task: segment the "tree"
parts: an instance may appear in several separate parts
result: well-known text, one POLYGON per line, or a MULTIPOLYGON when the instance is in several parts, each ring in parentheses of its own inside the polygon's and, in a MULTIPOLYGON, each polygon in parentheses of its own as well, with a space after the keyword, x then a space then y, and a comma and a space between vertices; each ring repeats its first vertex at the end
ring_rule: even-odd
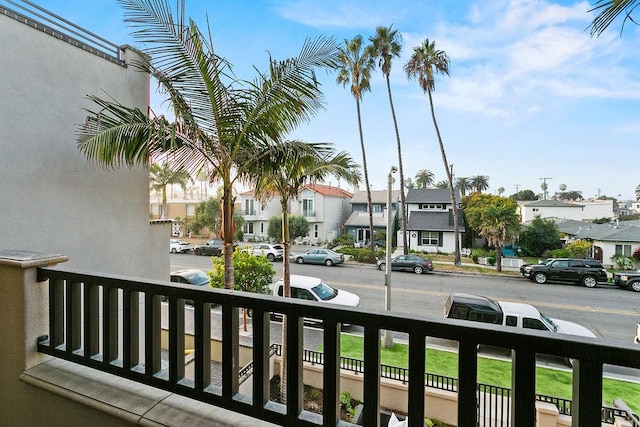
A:
POLYGON ((404 188, 404 176, 401 143, 395 111, 392 96, 389 76, 392 64, 392 58, 399 57, 402 48, 401 37, 397 30, 392 30, 392 26, 387 27, 381 26, 377 26, 375 37, 370 37, 371 44, 370 48, 372 52, 371 54, 373 58, 378 58, 378 64, 381 69, 386 81, 390 107, 396 136, 400 179, 401 211, 401 221, 403 233, 403 250, 405 255, 408 254, 407 224, 406 213, 406 198, 404 188))
POLYGON ((489 179, 487 176, 483 175, 477 175, 470 178, 471 182, 471 186, 473 190, 477 192, 481 192, 487 190, 489 187, 489 179))
POLYGON ((209 228, 212 231, 219 230, 221 222, 221 208, 220 201, 214 198, 209 198, 209 199, 197 205, 195 209, 194 216, 190 224, 191 231, 197 235, 200 235, 205 228, 209 228))
POLYGON ((374 66, 374 60, 371 54, 371 49, 363 48, 363 39, 361 35, 358 35, 351 40, 344 40, 344 46, 340 47, 338 57, 338 75, 336 81, 344 87, 350 85, 350 91, 356 102, 357 117, 361 149, 362 153, 364 178, 367 195, 367 207, 369 215, 369 222, 370 248, 371 256, 375 257, 375 247, 373 239, 373 217, 371 193, 366 158, 366 153, 363 134, 360 106, 360 102, 364 92, 370 90, 370 83, 371 71, 374 66))
POLYGON ((627 21, 627 20, 632 22, 637 25, 638 24, 631 15, 639 5, 640 7, 640 0, 596 0, 594 4, 596 6, 588 11, 591 12, 596 11, 598 14, 591 23, 590 28, 591 36, 600 36, 608 27, 611 23, 621 15, 625 15, 621 27, 621 34, 627 21))
POLYGON ((467 192, 468 191, 472 189, 472 186, 470 178, 464 177, 458 177, 455 182, 454 184, 455 190, 456 188, 460 192, 462 196, 465 196, 467 192))
POLYGON ((447 180, 442 180, 440 181, 436 182, 434 186, 439 189, 447 189, 449 188, 449 184, 447 180))
POLYGON ((639 185, 635 188, 635 192, 636 200, 639 201, 640 201, 640 185, 639 185))
POLYGON ((535 193, 531 190, 522 190, 509 196, 510 199, 518 201, 530 201, 537 200, 538 198, 535 193))
POLYGON ((249 181, 262 160, 276 152, 292 150, 295 143, 284 140, 284 136, 315 115, 322 107, 322 97, 315 69, 334 66, 338 47, 333 40, 322 37, 305 41, 298 56, 280 62, 269 56, 268 72, 259 72, 251 82, 236 77, 229 62, 215 53, 210 34, 204 36, 192 19, 185 25, 181 9, 174 18, 170 4, 164 0, 141 2, 134 0, 122 0, 126 19, 136 30, 131 34, 141 45, 146 59, 134 65, 155 78, 167 96, 176 118, 172 123, 163 116, 150 117, 144 112, 93 96, 88 97, 100 108, 97 112, 89 111, 89 117, 79 131, 78 147, 88 158, 108 167, 147 165, 150 159, 171 159, 177 168, 183 168, 195 176, 203 169, 209 170, 208 182, 220 182, 222 190, 222 219, 220 233, 224 240, 225 287, 233 290, 233 239, 235 234, 233 189, 236 183, 249 181))
MULTIPOLYGON (((234 267, 234 289, 240 291, 258 293, 266 293, 276 273, 271 262, 265 257, 252 255, 247 252, 236 250, 232 256, 234 267)), ((210 283, 212 287, 219 288, 225 288, 225 268, 224 259, 220 257, 212 257, 213 263, 213 268, 208 274, 210 278, 210 283)), ((245 332, 247 329, 246 314, 246 310, 243 310, 243 325, 245 332)))
POLYGON ((422 90, 428 94, 431 115, 436 133, 444 166, 447 176, 452 206, 454 233, 454 241, 455 251, 454 264, 461 267, 458 215, 458 203, 455 196, 455 192, 453 182, 453 172, 448 163, 444 147, 436 119, 434 109, 432 93, 435 89, 435 73, 440 73, 449 76, 449 59, 445 52, 436 49, 435 41, 430 42, 427 38, 421 46, 415 47, 411 57, 404 67, 406 74, 409 79, 416 77, 422 90))
POLYGON ((570 251, 572 257, 577 258, 587 258, 593 246, 590 240, 579 239, 568 243, 565 247, 566 250, 570 251))
POLYGON ((509 204, 508 199, 503 199, 507 201, 501 205, 491 205, 481 213, 480 222, 480 235, 486 238, 489 246, 496 249, 496 270, 501 272, 502 245, 511 242, 517 235, 519 230, 520 218, 517 212, 517 204, 513 203, 509 204))
POLYGON ((189 173, 183 169, 175 169, 168 163, 166 163, 161 166, 156 163, 152 163, 149 168, 151 188, 156 191, 160 191, 162 195, 162 206, 161 219, 167 219, 167 194, 166 189, 167 185, 171 185, 176 184, 180 185, 184 192, 186 189, 186 184, 191 178, 189 173))
POLYGON ((405 187, 408 189, 414 189, 415 187, 415 185, 411 179, 412 178, 407 178, 406 180, 405 187))
POLYGON ((497 206, 501 207, 505 206, 517 209, 517 202, 507 198, 496 195, 475 192, 463 198, 463 205, 464 215, 468 231, 477 235, 481 232, 481 220, 483 212, 487 210, 491 206, 497 206))
MULTIPOLYGON (((296 215, 288 217, 289 233, 289 239, 292 241, 299 237, 304 237, 308 235, 309 229, 309 224, 304 216, 294 216, 296 215)), ((274 216, 269 219, 267 233, 269 237, 278 241, 282 240, 283 233, 282 232, 282 218, 278 216, 274 216)))
POLYGON ((497 193, 500 197, 505 192, 505 188, 503 187, 499 187, 497 190, 497 193))
POLYGON ((415 177, 417 188, 426 188, 434 183, 435 175, 431 171, 424 169, 419 170, 415 177))
MULTIPOLYGON (((298 150, 271 156, 260 164, 255 183, 255 196, 258 200, 265 201, 277 194, 280 200, 281 210, 280 236, 284 248, 283 261, 283 297, 291 297, 289 261, 290 244, 292 237, 305 236, 308 232, 308 223, 303 217, 289 217, 289 201, 298 196, 303 186, 308 183, 323 180, 331 175, 345 179, 352 183, 358 183, 360 179, 356 164, 352 161, 351 157, 344 152, 335 153, 332 145, 324 143, 306 143, 307 151, 298 150)), ((287 318, 283 315, 282 328, 282 355, 280 367, 281 385, 280 392, 282 400, 286 402, 286 378, 287 318)), ((272 237, 275 225, 270 221, 268 233, 272 237)))
POLYGON ((552 220, 543 219, 538 216, 532 220, 530 224, 520 233, 518 243, 524 255, 531 256, 541 256, 548 251, 560 248, 562 245, 560 238, 560 233, 556 223, 552 220))

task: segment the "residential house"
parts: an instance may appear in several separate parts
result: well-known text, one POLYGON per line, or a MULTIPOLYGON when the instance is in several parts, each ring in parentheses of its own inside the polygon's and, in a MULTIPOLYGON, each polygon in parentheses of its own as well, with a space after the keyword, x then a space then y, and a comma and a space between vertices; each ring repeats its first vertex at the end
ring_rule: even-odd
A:
POLYGON ((544 200, 528 201, 518 201, 518 208, 522 223, 527 223, 538 217, 545 219, 552 219, 573 220, 582 221, 584 217, 584 204, 572 203, 549 199, 544 200))
MULTIPOLYGON (((349 213, 349 200, 353 197, 352 193, 339 187, 321 184, 307 184, 300 189, 297 197, 289 201, 289 209, 290 215, 302 216, 309 222, 309 231, 306 237, 302 239, 305 243, 315 244, 335 239, 341 233, 343 224, 349 213)), ((248 191, 238 195, 238 201, 241 206, 245 221, 244 231, 246 240, 263 240, 268 238, 268 223, 270 218, 274 216, 281 216, 282 212, 279 195, 275 195, 263 204, 256 199, 253 191, 248 191)))
MULTIPOLYGON (((345 224, 345 232, 354 236, 354 240, 357 245, 365 245, 371 240, 367 192, 363 190, 361 191, 356 191, 350 202, 351 206, 351 213, 345 224)), ((387 225, 388 221, 387 216, 388 212, 387 210, 388 194, 386 190, 375 190, 371 192, 371 201, 373 217, 374 238, 377 231, 386 234, 387 225)), ((391 234, 394 235, 398 213, 400 198, 400 190, 392 190, 391 221, 394 227, 391 234)))
POLYGON ((77 148, 76 130, 86 119, 86 110, 97 110, 97 106, 86 98, 91 93, 147 112, 150 86, 149 76, 130 64, 142 57, 130 47, 120 47, 74 28, 53 28, 56 23, 66 25, 55 18, 46 26, 38 23, 44 12, 36 11, 31 17, 22 9, 19 14, 3 7, 0 12, 0 65, 2 77, 0 81, 0 182, 3 220, 0 224, 0 249, 19 248, 64 254, 69 257, 68 267, 166 280, 169 276, 168 240, 170 236, 170 222, 149 222, 149 172, 144 166, 112 170, 93 164, 77 148))
POLYGON ((620 254, 627 256, 631 256, 636 249, 640 248, 640 227, 637 222, 633 221, 625 222, 614 222, 606 224, 597 224, 586 222, 571 220, 557 222, 558 229, 566 236, 566 242, 568 243, 575 240, 586 239, 592 242, 592 251, 590 256, 601 261, 604 265, 612 265, 611 257, 615 255, 620 254))
MULTIPOLYGON (((455 251, 455 236, 453 220, 451 197, 448 189, 409 189, 405 200, 408 214, 407 229, 409 236, 409 245, 411 249, 429 252, 440 252, 451 253, 455 251)), ((460 195, 457 190, 455 195, 458 208, 458 219, 460 238, 461 242, 465 229, 462 211, 460 205, 460 195)))

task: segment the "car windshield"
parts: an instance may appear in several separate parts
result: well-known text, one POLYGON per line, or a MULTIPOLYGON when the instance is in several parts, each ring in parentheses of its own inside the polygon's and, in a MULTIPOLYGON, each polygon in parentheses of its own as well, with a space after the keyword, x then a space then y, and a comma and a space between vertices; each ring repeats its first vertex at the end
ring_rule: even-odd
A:
POLYGON ((557 332, 557 326, 551 319, 544 315, 545 314, 540 313, 541 319, 541 320, 548 328, 550 330, 554 332, 557 332))
POLYGON ((198 271, 200 272, 195 272, 190 274, 186 277, 189 282, 193 284, 198 286, 202 286, 207 284, 209 283, 209 279, 208 275, 204 272, 202 271, 198 271))
POLYGON ((313 292, 322 300, 325 301, 333 299, 338 294, 338 290, 333 288, 327 284, 321 281, 320 283, 312 288, 313 292))

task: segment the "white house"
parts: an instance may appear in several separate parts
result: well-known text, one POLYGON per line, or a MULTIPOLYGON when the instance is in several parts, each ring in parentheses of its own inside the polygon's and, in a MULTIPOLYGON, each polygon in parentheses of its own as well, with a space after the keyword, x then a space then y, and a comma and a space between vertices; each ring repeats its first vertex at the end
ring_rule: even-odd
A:
POLYGON ((255 192, 252 190, 241 193, 237 196, 236 202, 240 207, 240 212, 244 216, 245 223, 243 227, 244 239, 248 241, 253 240, 257 241, 268 240, 268 227, 269 219, 274 216, 281 216, 280 196, 275 196, 263 203, 255 198, 255 192))
MULTIPOLYGON (((354 242, 366 244, 370 239, 370 226, 368 206, 368 199, 366 190, 362 190, 355 192, 350 202, 351 206, 351 213, 345 223, 345 232, 354 236, 354 242)), ((374 233, 378 231, 386 233, 388 218, 387 203, 388 195, 386 190, 375 190, 370 192, 371 196, 372 213, 374 233)), ((400 190, 392 190, 391 220, 394 227, 398 214, 400 195, 400 190)))
POLYGON ((583 215, 584 205, 575 203, 569 203, 556 200, 546 199, 548 200, 524 201, 518 201, 518 208, 522 223, 527 223, 538 217, 545 219, 553 219, 572 220, 583 221, 583 215))
MULTIPOLYGON (((409 235, 409 248, 428 252, 440 252, 451 253, 455 251, 455 235, 454 230, 451 197, 448 189, 410 189, 407 194, 406 201, 408 215, 407 226, 407 231, 409 235)), ((460 193, 456 191, 456 199, 458 210, 460 242, 465 229, 462 211, 460 207, 460 193)))

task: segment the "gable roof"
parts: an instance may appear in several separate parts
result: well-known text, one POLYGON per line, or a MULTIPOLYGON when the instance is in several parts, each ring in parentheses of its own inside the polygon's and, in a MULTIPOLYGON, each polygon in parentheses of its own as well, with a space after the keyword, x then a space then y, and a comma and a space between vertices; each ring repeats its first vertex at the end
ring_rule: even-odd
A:
MULTIPOLYGON (((371 192, 371 197, 372 203, 379 204, 386 204, 387 200, 387 190, 375 190, 371 192)), ((366 204, 368 203, 366 190, 359 190, 361 191, 356 191, 351 200, 350 204, 366 204)), ((397 202, 400 198, 400 190, 392 190, 392 203, 397 202)))
MULTIPOLYGON (((356 212, 351 213, 349 217, 345 222, 344 226, 355 227, 369 227, 369 217, 368 213, 364 212, 356 212)), ((377 228, 382 228, 386 229, 387 225, 387 219, 386 215, 373 215, 373 226, 377 228)), ((391 215, 393 220, 397 215, 397 209, 392 209, 391 215)))
POLYGON ((618 225, 614 224, 599 224, 577 221, 568 220, 557 223, 559 230, 564 233, 580 239, 590 239, 600 241, 625 242, 640 242, 640 227, 633 225, 622 224, 618 225))
MULTIPOLYGON (((451 198, 449 189, 409 189, 405 201, 408 203, 446 203, 451 204, 451 198)), ((457 202, 460 203, 461 199, 459 190, 455 190, 455 197, 457 202)))
POLYGON ((330 185, 317 184, 308 184, 303 186, 300 190, 308 189, 324 196, 329 197, 335 197, 352 198, 354 194, 350 192, 339 187, 329 186, 330 185))
MULTIPOLYGON (((447 231, 454 232, 453 220, 451 212, 417 211, 410 211, 407 226, 408 231, 447 231)), ((459 211, 459 232, 465 232, 465 229, 461 211, 459 211)))

